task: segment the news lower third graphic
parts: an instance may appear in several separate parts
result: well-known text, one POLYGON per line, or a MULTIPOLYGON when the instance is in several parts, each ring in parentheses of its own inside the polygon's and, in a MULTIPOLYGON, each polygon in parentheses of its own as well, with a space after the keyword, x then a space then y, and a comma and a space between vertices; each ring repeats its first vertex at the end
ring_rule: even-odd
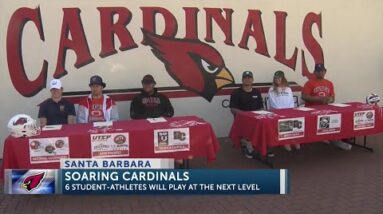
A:
POLYGON ((288 170, 284 169, 256 170, 234 170, 198 169, 172 169, 174 160, 170 159, 79 159, 65 159, 61 161, 61 169, 30 169, 26 170, 14 169, 6 169, 4 190, 6 194, 53 194, 76 195, 130 195, 135 194, 158 195, 172 195, 176 194, 189 195, 221 195, 236 194, 244 195, 267 194, 287 194, 289 190, 288 170))

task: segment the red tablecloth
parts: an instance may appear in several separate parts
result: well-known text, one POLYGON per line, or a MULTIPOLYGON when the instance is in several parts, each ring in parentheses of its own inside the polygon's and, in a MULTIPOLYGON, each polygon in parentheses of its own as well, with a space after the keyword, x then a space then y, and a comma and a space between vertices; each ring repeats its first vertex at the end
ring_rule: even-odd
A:
MULTIPOLYGON (((200 118, 192 116, 167 118, 167 122, 155 123, 151 123, 146 120, 141 120, 119 121, 113 123, 113 128, 107 131, 108 133, 121 132, 129 132, 129 158, 165 158, 186 159, 190 157, 206 157, 208 161, 215 160, 219 145, 216 137, 210 124, 200 118), (175 128, 173 124, 177 124, 177 128, 189 128, 190 138, 190 151, 182 151, 166 153, 154 153, 154 130, 161 129, 175 128)), ((15 138, 10 136, 4 141, 3 162, 1 170, 2 176, 5 169, 52 169, 61 167, 59 162, 49 163, 30 164, 29 152, 29 139, 39 138, 62 137, 69 137, 70 158, 91 158, 91 147, 90 130, 95 130, 91 124, 75 124, 73 125, 63 125, 61 130, 42 131, 40 135, 29 138, 15 138)))
POLYGON ((288 109, 272 110, 273 114, 262 115, 251 112, 241 112, 237 114, 233 123, 229 136, 236 146, 240 145, 240 139, 243 138, 250 140, 256 150, 260 152, 262 155, 266 155, 268 147, 273 147, 286 144, 299 143, 305 143, 316 142, 326 140, 334 140, 359 136, 364 136, 383 132, 383 117, 382 110, 379 106, 363 104, 364 103, 348 103, 349 106, 345 107, 341 107, 329 105, 310 107, 315 109, 311 111, 303 111, 295 109, 288 109), (303 117, 305 121, 304 136, 302 137, 291 139, 279 140, 278 133, 278 121, 281 119, 296 118, 299 117, 303 117), (339 133, 326 134, 320 135, 317 134, 318 115, 335 114, 341 113, 341 129, 339 133), (360 130, 354 130, 354 112, 365 110, 375 110, 375 126, 372 128, 360 130))

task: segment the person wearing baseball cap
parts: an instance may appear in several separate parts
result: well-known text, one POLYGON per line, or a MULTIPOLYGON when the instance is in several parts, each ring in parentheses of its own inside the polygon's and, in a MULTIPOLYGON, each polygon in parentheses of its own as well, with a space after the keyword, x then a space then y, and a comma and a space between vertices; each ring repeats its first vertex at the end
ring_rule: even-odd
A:
MULTIPOLYGON (((326 105, 335 102, 335 95, 333 83, 325 78, 327 70, 323 63, 316 63, 314 69, 314 74, 315 78, 311 79, 305 83, 302 92, 302 98, 305 102, 305 106, 311 107, 309 106, 326 105)), ((351 150, 352 145, 341 141, 331 141, 331 143, 340 148, 344 150, 351 150)))
MULTIPOLYGON (((261 94, 257 89, 253 88, 253 83, 254 79, 252 71, 244 71, 242 74, 242 86, 237 89, 233 91, 230 97, 230 108, 232 113, 235 117, 238 112, 245 111, 254 111, 263 109, 263 100, 261 94)), ((245 157, 250 158, 254 158, 255 155, 257 155, 250 141, 246 139, 241 139, 241 143, 243 154, 244 152, 245 157)))
MULTIPOLYGON (((291 89, 288 85, 288 82, 283 71, 278 70, 274 73, 273 78, 273 86, 269 88, 267 99, 267 108, 271 110, 275 109, 279 109, 294 108, 294 100, 293 93, 291 89)), ((284 147, 287 151, 291 151, 291 145, 289 144, 285 144, 284 147)), ((299 150, 300 148, 300 144, 293 144, 295 148, 299 150)))
POLYGON ((242 74, 242 79, 247 78, 253 78, 253 73, 250 71, 244 71, 242 74))
POLYGON ((325 76, 327 71, 323 63, 316 63, 314 69, 314 76, 316 77, 306 82, 303 88, 302 93, 302 98, 305 102, 305 106, 309 106, 324 105, 331 103, 333 103, 335 99, 334 87, 332 82, 326 79, 325 80, 325 76))
POLYGON ((116 103, 108 96, 103 94, 103 90, 106 86, 106 83, 104 83, 102 77, 95 75, 90 78, 89 82, 89 86, 91 91, 91 94, 79 103, 77 121, 79 123, 83 123, 105 121, 115 121, 119 119, 118 109, 116 103))
POLYGON ((294 101, 293 94, 291 89, 288 85, 288 82, 285 76, 283 71, 276 71, 273 76, 273 86, 269 88, 267 100, 267 105, 268 109, 272 110, 273 109, 278 109, 293 108, 294 106, 294 101))
POLYGON ((104 87, 105 89, 106 85, 103 81, 101 77, 97 75, 95 75, 91 77, 90 80, 89 87, 91 87, 95 85, 102 86, 103 89, 104 87))
POLYGON ((254 80, 252 71, 244 71, 242 74, 242 86, 232 92, 230 99, 230 106, 232 114, 235 116, 237 112, 242 111, 253 111, 263 109, 263 104, 261 95, 259 91, 252 86, 254 80))
POLYGON ((143 77, 141 82, 143 88, 139 94, 132 100, 130 110, 130 115, 132 119, 141 119, 163 117, 172 117, 174 114, 174 110, 169 100, 165 95, 158 93, 155 87, 156 83, 153 76, 148 74, 143 77))
POLYGON ((58 79, 54 79, 50 81, 49 90, 50 88, 51 97, 39 105, 39 109, 38 116, 40 122, 40 126, 43 127, 47 125, 70 124, 76 123, 75 122, 76 115, 74 105, 62 97, 63 91, 62 82, 58 79))

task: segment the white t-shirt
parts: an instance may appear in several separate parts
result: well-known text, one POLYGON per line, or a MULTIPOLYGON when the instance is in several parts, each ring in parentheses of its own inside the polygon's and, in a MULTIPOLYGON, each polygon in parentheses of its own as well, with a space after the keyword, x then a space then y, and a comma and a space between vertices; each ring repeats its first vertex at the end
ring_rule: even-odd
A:
POLYGON ((268 95, 268 99, 267 103, 268 109, 276 109, 293 108, 294 106, 294 100, 292 91, 290 87, 283 88, 285 89, 280 88, 281 91, 274 91, 273 87, 270 87, 269 90, 268 95))

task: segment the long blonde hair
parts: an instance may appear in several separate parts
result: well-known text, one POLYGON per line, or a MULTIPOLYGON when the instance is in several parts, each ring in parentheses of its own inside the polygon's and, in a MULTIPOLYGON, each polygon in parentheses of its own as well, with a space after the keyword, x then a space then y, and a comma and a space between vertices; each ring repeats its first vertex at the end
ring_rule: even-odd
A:
POLYGON ((285 76, 280 77, 282 78, 282 80, 280 86, 277 85, 275 81, 275 76, 273 79, 273 89, 276 94, 278 92, 277 88, 279 87, 283 88, 281 89, 283 90, 289 86, 287 79, 286 80, 285 76))

